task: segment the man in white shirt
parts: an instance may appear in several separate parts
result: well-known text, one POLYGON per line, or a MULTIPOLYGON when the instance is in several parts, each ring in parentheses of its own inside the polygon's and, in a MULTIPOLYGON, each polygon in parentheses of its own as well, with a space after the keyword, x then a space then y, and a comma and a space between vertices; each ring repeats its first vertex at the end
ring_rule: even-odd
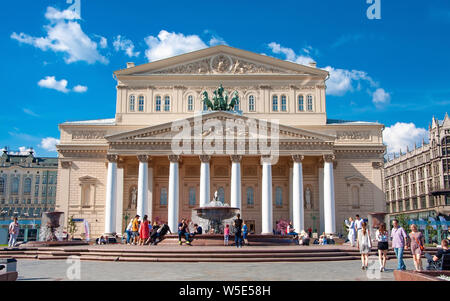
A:
POLYGON ((9 228, 10 239, 8 245, 9 248, 11 248, 15 247, 18 235, 19 235, 19 226, 17 217, 14 217, 13 220, 14 221, 10 223, 9 228))
POLYGON ((362 223, 364 222, 357 213, 355 222, 356 228, 356 233, 358 233, 358 230, 362 229, 362 223))

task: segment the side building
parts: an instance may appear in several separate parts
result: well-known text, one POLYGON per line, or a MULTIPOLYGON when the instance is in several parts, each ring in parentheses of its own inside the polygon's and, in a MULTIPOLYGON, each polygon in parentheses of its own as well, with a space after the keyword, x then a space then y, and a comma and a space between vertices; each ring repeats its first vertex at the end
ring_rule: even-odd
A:
POLYGON ((54 211, 55 205, 57 181, 58 159, 54 158, 35 157, 34 152, 31 148, 24 153, 9 152, 7 148, 3 148, 0 158, 0 242, 1 244, 8 235, 7 230, 8 226, 14 216, 18 217, 21 228, 19 240, 35 240, 40 224, 41 217, 43 212, 54 211))
POLYGON ((429 127, 429 143, 416 148, 413 150, 407 150, 406 154, 401 154, 386 162, 384 166, 384 189, 387 206, 391 220, 397 215, 405 214, 408 219, 416 220, 420 218, 425 220, 430 217, 443 216, 448 219, 450 208, 450 119, 446 113, 444 120, 440 121, 433 117, 431 125, 429 127))

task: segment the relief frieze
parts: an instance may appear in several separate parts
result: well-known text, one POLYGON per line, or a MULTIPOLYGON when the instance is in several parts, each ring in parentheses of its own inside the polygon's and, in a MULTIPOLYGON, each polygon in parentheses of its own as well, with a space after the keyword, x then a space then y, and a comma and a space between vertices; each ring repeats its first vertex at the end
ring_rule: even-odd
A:
POLYGON ((103 139, 106 134, 106 131, 74 131, 72 134, 72 140, 96 140, 103 139))
POLYGON ((370 131, 339 131, 338 130, 337 135, 338 140, 369 140, 370 138, 370 131))

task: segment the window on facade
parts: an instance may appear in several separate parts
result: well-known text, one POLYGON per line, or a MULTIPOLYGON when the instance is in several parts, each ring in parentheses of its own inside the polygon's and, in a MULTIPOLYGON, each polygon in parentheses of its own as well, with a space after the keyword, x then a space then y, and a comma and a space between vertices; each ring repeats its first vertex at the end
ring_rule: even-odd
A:
POLYGON ((26 178, 24 181, 24 189, 23 194, 26 195, 30 195, 31 193, 31 178, 26 178))
POLYGON ((278 111, 278 96, 276 95, 274 95, 272 101, 272 111, 278 111))
POLYGON ((218 198, 221 203, 225 203, 225 192, 223 187, 219 187, 218 192, 218 198))
POLYGON ((0 194, 5 194, 6 191, 5 186, 6 182, 4 178, 0 178, 0 194))
POLYGON ((240 109, 240 100, 238 99, 235 104, 234 109, 235 111, 239 111, 240 109))
POLYGON ((35 182, 35 184, 39 184, 40 182, 40 176, 38 175, 36 175, 35 182))
POLYGON ((287 99, 285 95, 282 95, 281 98, 281 111, 286 112, 287 110, 287 99))
POLYGON ((313 109, 313 99, 312 95, 308 95, 307 98, 307 109, 308 111, 312 111, 313 109))
POLYGON ((304 111, 304 99, 303 95, 299 95, 298 98, 298 111, 304 111))
POLYGON ((250 95, 249 98, 249 105, 248 110, 252 112, 253 111, 255 111, 255 99, 253 95, 250 95))
POLYGON ((86 207, 90 206, 91 184, 82 184, 81 187, 81 205, 82 207, 86 207))
POLYGON ((276 198, 275 204, 276 206, 281 207, 283 204, 283 191, 281 187, 277 186, 276 189, 275 199, 276 198))
POLYGON ((42 184, 47 184, 47 175, 44 175, 43 178, 42 184))
POLYGON ((161 111, 161 96, 156 96, 155 103, 155 111, 159 111, 157 112, 161 111))
POLYGON ((138 110, 141 112, 145 111, 144 110, 144 96, 139 96, 138 103, 138 110))
POLYGON ((194 187, 190 187, 189 190, 189 205, 191 206, 195 206, 196 204, 196 189, 194 187))
POLYGON ((351 190, 352 196, 352 207, 355 208, 360 208, 360 191, 358 186, 353 186, 351 190))
POLYGON ((188 111, 193 111, 194 109, 193 97, 194 96, 190 95, 188 97, 188 111))
POLYGON ((14 177, 12 180, 11 185, 11 194, 13 195, 17 195, 19 191, 19 181, 20 181, 18 177, 14 177))
POLYGON ((34 195, 37 197, 39 194, 39 185, 35 185, 35 191, 34 195))
POLYGON ((253 187, 247 187, 246 194, 247 205, 252 206, 254 205, 254 192, 253 187))
POLYGON ((163 206, 167 205, 167 198, 168 194, 167 193, 167 189, 166 187, 162 187, 160 193, 160 205, 164 205, 163 206))
POLYGON ((131 95, 129 101, 129 110, 132 112, 136 111, 135 110, 135 96, 133 95, 131 95))
POLYGON ((170 96, 165 96, 164 105, 164 111, 169 112, 170 110, 170 96))

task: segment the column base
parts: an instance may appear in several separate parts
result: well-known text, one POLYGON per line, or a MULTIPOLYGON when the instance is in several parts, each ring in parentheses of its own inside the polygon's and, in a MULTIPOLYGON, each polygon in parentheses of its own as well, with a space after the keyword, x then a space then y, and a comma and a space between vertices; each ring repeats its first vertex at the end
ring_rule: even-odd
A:
POLYGON ((273 232, 262 232, 261 235, 274 235, 273 232))
POLYGON ((104 233, 103 236, 111 237, 115 237, 117 233, 113 232, 115 233, 104 233))

